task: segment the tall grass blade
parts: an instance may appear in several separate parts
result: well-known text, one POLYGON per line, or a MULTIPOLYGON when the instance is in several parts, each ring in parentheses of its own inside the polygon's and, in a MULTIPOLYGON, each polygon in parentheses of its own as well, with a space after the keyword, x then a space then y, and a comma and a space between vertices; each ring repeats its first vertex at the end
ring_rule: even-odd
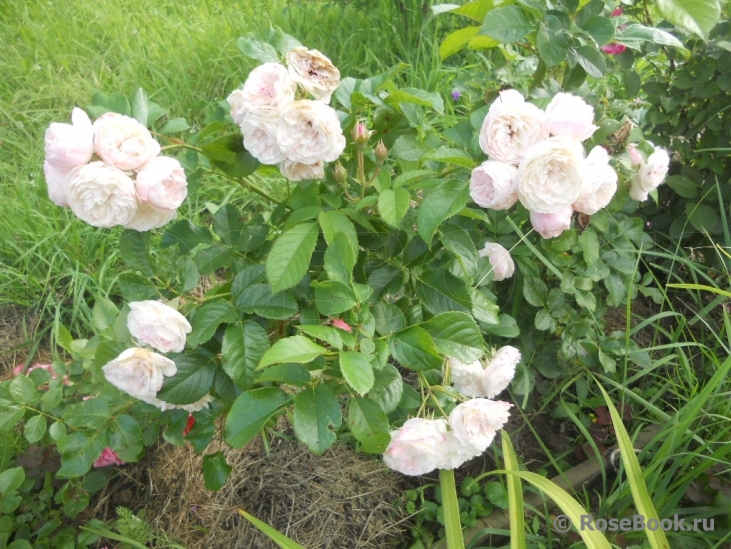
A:
MULTIPOLYGON (((510 523, 510 539, 511 549, 526 549, 526 543, 523 499, 523 495, 520 477, 516 476, 508 475, 507 479, 507 483, 510 523)), ((505 463, 505 467, 507 471, 519 471, 517 457, 509 437, 504 430, 501 434, 502 449, 505 463)))
POLYGON ((282 549, 306 549, 289 538, 282 534, 272 527, 250 515, 241 509, 237 509, 239 513, 267 536, 282 549))
POLYGON ((444 514, 444 522, 448 549, 463 549, 465 548, 461 525, 454 473, 453 469, 448 470, 440 469, 440 482, 444 514))

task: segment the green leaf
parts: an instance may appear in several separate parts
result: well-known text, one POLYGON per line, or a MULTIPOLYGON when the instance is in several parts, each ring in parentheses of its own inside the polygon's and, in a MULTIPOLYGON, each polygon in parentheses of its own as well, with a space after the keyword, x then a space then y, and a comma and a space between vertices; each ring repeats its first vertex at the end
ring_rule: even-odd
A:
POLYGON ((20 404, 32 404, 37 398, 37 392, 33 382, 27 375, 18 375, 10 381, 9 388, 10 396, 15 403, 20 404))
POLYGON ((615 28, 611 21, 603 16, 600 15, 591 17, 580 26, 595 40, 597 46, 601 46, 606 44, 611 41, 615 33, 615 28))
POLYGON ((686 176, 682 175, 672 175, 667 178, 666 183, 669 187, 673 189, 676 193, 684 198, 692 199, 697 197, 699 189, 697 184, 693 180, 686 176))
POLYGON ((178 118, 169 119, 163 126, 160 130, 160 133, 164 134, 177 133, 189 130, 190 126, 185 119, 181 117, 176 117, 178 118))
POLYGON ((440 482, 440 486, 443 502, 443 514, 447 544, 448 549, 463 549, 465 548, 460 519, 460 511, 453 469, 439 469, 440 482))
POLYGON ((216 367, 212 359, 201 354, 179 354, 171 357, 177 366, 177 371, 174 376, 164 378, 162 387, 157 397, 166 402, 173 404, 189 404, 198 401, 210 390, 215 375, 216 367))
POLYGON ((41 415, 37 415, 30 418, 26 423, 24 429, 24 436, 29 443, 34 444, 42 439, 45 434, 47 425, 45 417, 41 415))
POLYGON ((718 222, 718 216, 715 209, 713 207, 703 204, 694 204, 688 201, 685 206, 685 211, 691 224, 692 224, 695 229, 701 232, 710 232, 718 222))
POLYGON ((222 367, 226 373, 240 389, 247 390, 251 388, 255 370, 261 359, 269 348, 269 339, 265 330, 258 324, 252 321, 246 321, 242 324, 228 325, 224 337, 221 352, 222 367))
POLYGON ((587 267, 594 265, 599 258, 599 242, 596 233, 589 227, 584 230, 584 231, 579 237, 579 241, 587 267))
POLYGON ((346 331, 325 326, 317 325, 299 325, 295 328, 311 336, 326 342, 337 349, 342 350, 345 338, 347 346, 351 347, 355 344, 353 336, 346 331))
POLYGON ((106 437, 106 433, 102 431, 101 432, 77 431, 64 438, 63 452, 61 458, 61 467, 56 474, 57 478, 71 478, 81 476, 85 474, 90 470, 93 463, 101 454, 103 450, 107 445, 106 437))
POLYGON ((265 387, 244 392, 236 399, 226 417, 225 424, 225 441, 234 448, 242 448, 258 434, 268 420, 281 408, 290 402, 291 397, 276 387, 265 387))
POLYGON ((396 105, 400 103, 415 104, 432 108, 440 114, 444 114, 444 105, 443 100, 438 92, 429 92, 415 88, 404 88, 391 91, 386 100, 388 104, 396 105))
POLYGON ((566 60, 568 51, 571 41, 564 31, 563 27, 557 17, 550 15, 546 15, 544 19, 540 24, 536 40, 536 45, 539 53, 545 64, 548 68, 552 67, 566 60))
POLYGON ((41 411, 48 412, 52 410, 57 406, 58 406, 63 398, 63 390, 60 386, 47 391, 41 398, 40 402, 41 404, 41 411))
POLYGON ((206 303, 195 311, 191 321, 192 331, 187 338, 187 345, 193 349, 203 343, 207 342, 214 335, 220 324, 225 323, 235 323, 239 318, 239 314, 235 307, 230 302, 222 300, 216 300, 206 303))
POLYGON ((381 369, 374 372, 375 378, 374 386, 370 392, 369 398, 376 402, 387 415, 393 411, 398 407, 403 395, 404 389, 403 379, 399 372, 393 365, 386 363, 381 369))
POLYGON ((306 444, 311 451, 317 454, 321 454, 331 446, 336 440, 336 431, 342 422, 342 416, 340 406, 337 398, 327 386, 320 384, 313 388, 306 389, 297 394, 294 400, 294 426, 297 439, 306 444))
POLYGON ((109 405, 103 399, 97 398, 92 398, 85 401, 65 407, 62 418, 67 425, 76 428, 81 428, 98 429, 106 423, 111 418, 112 414, 109 405))
POLYGON ((422 158, 422 160, 431 160, 464 167, 470 169, 474 168, 475 162, 469 154, 462 150, 449 148, 441 148, 427 152, 422 158))
POLYGON ((339 353, 339 358, 340 368, 344 378, 348 385, 361 396, 367 393, 373 386, 375 380, 372 366, 360 352, 347 351, 339 353))
POLYGON ((113 303, 107 299, 103 298, 96 298, 92 312, 92 324, 97 332, 102 332, 108 329, 113 328, 119 311, 113 303))
POLYGON ((209 231, 202 227, 198 226, 187 220, 183 220, 176 223, 166 230, 162 237, 161 244, 162 249, 178 244, 181 254, 185 255, 190 254, 195 247, 200 244, 209 243, 213 242, 213 237, 209 231))
POLYGON ((122 95, 113 95, 113 96, 97 93, 92 97, 92 106, 101 107, 101 109, 94 109, 93 115, 98 117, 105 112, 114 112, 128 116, 131 116, 131 109, 128 99, 122 95))
POLYGON ((469 182, 457 180, 447 180, 434 189, 430 190, 417 211, 417 222, 419 234, 427 244, 431 243, 432 238, 440 224, 444 221, 460 212, 465 206, 469 197, 469 182))
POLYGON ((463 311, 468 312, 472 309, 471 297, 463 281, 446 271, 427 270, 415 282, 415 291, 422 301, 425 308, 433 314, 437 314, 449 311, 463 311))
POLYGON ((711 31, 719 21, 721 14, 721 5, 719 0, 656 0, 656 5, 665 19, 674 24, 691 32, 696 34, 705 40, 711 31))
POLYGON ((352 274, 357 258, 356 253, 356 249, 352 247, 347 235, 342 232, 337 232, 335 236, 325 252, 324 259, 324 268, 327 273, 330 280, 336 281, 348 285, 352 282, 352 274))
POLYGON ((383 220, 394 228, 398 228, 401 221, 409 208, 411 197, 409 192, 403 188, 394 189, 388 189, 380 193, 378 197, 378 208, 380 216, 383 220))
POLYGON ((601 53, 591 46, 582 46, 573 50, 579 64, 586 72, 589 75, 596 78, 601 78, 606 70, 606 65, 601 53))
POLYGON ((327 350, 304 336, 292 336, 279 340, 269 349, 264 354, 258 365, 257 370, 263 369, 267 366, 274 364, 290 362, 301 363, 306 363, 311 361, 327 352, 327 350))
POLYGON ((109 433, 109 445, 118 455, 124 462, 135 462, 143 449, 143 434, 139 424, 134 418, 126 414, 121 414, 115 418, 112 428, 109 433))
MULTIPOLYGON (((510 521, 510 537, 512 546, 520 548, 526 547, 526 536, 525 517, 523 499, 523 492, 521 484, 520 477, 510 475, 506 480, 508 496, 508 510, 510 521)), ((508 434, 501 434, 501 442, 505 463, 505 467, 507 471, 519 471, 518 460, 510 439, 508 434)))
POLYGON ((385 336, 395 332, 398 332, 406 328, 406 320, 404 314, 399 308, 392 304, 380 301, 373 306, 372 313, 375 320, 375 328, 378 333, 385 336))
POLYGON ((221 451, 204 456, 202 462, 203 467, 204 483, 207 490, 212 491, 219 491, 226 482, 233 468, 226 462, 226 458, 221 451))
POLYGON ((540 278, 534 277, 529 277, 524 279, 523 290, 523 296, 528 303, 536 307, 542 306, 545 302, 548 296, 548 286, 540 278))
POLYGON ((244 178, 254 173, 260 164, 245 148, 243 144, 243 137, 239 134, 228 134, 208 143, 204 144, 201 148, 202 153, 218 168, 228 175, 235 178, 244 178))
POLYGON ((401 272, 398 268, 392 265, 386 265, 373 271, 368 278, 368 284, 373 290, 373 299, 375 300, 379 299, 393 281, 400 279, 401 272))
POLYGON ((671 34, 663 30, 638 24, 632 24, 621 30, 616 38, 624 44, 635 49, 639 49, 642 42, 648 42, 660 45, 665 45, 685 49, 683 43, 671 34))
POLYGON ((333 243, 337 233, 341 232, 346 235, 353 250, 357 251, 359 247, 357 231, 351 220, 341 211, 328 210, 320 213, 318 217, 318 221, 325 239, 328 245, 333 243))
POLYGON ((273 541, 282 549, 304 549, 303 547, 279 532, 265 523, 257 519, 239 508, 238 512, 273 541))
POLYGON ((278 292, 294 286, 302 279, 307 272, 312 254, 317 243, 318 227, 315 223, 304 223, 294 226, 283 232, 275 241, 266 260, 266 274, 273 292, 278 292))
POLYGON ((241 244, 244 225, 244 218, 242 214, 236 207, 231 204, 225 204, 217 211, 213 217, 213 230, 221 239, 226 244, 233 247, 237 247, 241 244))
POLYGON ((16 467, 7 469, 0 473, 0 494, 4 494, 18 489, 25 479, 25 473, 23 467, 16 467))
POLYGON ((23 418, 25 410, 21 407, 9 404, 9 401, 3 401, 2 409, 2 413, 0 413, 0 433, 13 429, 19 421, 23 418))
POLYGON ((237 46, 242 53, 247 56, 263 63, 273 62, 278 64, 280 60, 276 49, 271 45, 256 38, 253 32, 241 37, 237 41, 237 46))
POLYGON ((293 363, 287 363, 271 366, 255 377, 254 384, 269 383, 274 382, 280 384, 284 383, 288 385, 303 387, 309 385, 312 379, 310 373, 306 368, 299 364, 293 363))
POLYGON ((443 355, 453 357, 465 364, 471 363, 481 358, 485 353, 484 340, 479 328, 471 315, 459 312, 446 312, 436 316, 420 325, 430 334, 437 351, 443 355))
POLYGON ((472 26, 457 30, 448 35, 442 42, 439 47, 440 58, 443 60, 458 52, 469 43, 471 39, 476 36, 480 28, 476 26, 472 26))
POLYGON ((401 366, 416 371, 420 371, 442 367, 443 358, 439 356, 433 341, 429 333, 418 325, 393 335, 389 342, 391 353, 401 366))
POLYGON ((149 111, 149 102, 147 94, 142 88, 138 88, 134 95, 132 103, 132 116, 136 119, 143 125, 147 127, 149 111))
POLYGON ((361 449, 367 453, 374 454, 379 454, 384 452, 390 441, 390 427, 388 419, 378 403, 368 398, 355 397, 350 399, 349 406, 348 425, 352 434, 361 444, 361 449))
POLYGON ((151 280, 135 273, 127 273, 120 274, 118 281, 122 295, 126 301, 130 302, 151 299, 157 296, 157 289, 153 284, 151 280))
POLYGON ((341 282, 330 280, 322 282, 314 282, 310 285, 314 288, 315 294, 315 304, 319 312, 326 316, 339 314, 350 309, 356 305, 358 301, 352 289, 341 282))
POLYGON ((236 305, 243 313, 255 313, 265 318, 277 320, 284 320, 290 318, 296 314, 298 310, 297 304, 293 296, 288 292, 280 292, 273 296, 269 284, 253 284, 237 294, 235 298, 236 305))
POLYGON ((452 13, 462 15, 470 18, 480 23, 484 21, 486 14, 494 7, 494 0, 476 0, 463 5, 452 11, 452 13))
MULTIPOLYGON (((426 151, 421 146, 416 135, 412 133, 407 133, 398 137, 391 148, 391 152, 394 158, 414 162, 418 161, 426 151)), ((395 184, 393 188, 397 188, 395 184)))
POLYGON ((509 43, 519 41, 534 29, 534 25, 526 16, 522 9, 518 6, 509 6, 496 8, 488 12, 480 29, 479 34, 490 36, 504 43, 509 43))

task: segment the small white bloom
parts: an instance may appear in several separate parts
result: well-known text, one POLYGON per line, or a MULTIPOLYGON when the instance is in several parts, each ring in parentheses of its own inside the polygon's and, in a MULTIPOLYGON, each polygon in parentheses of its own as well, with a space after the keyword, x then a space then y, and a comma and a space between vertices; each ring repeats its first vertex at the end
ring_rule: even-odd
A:
POLYGON ((570 205, 557 212, 551 213, 542 213, 530 212, 530 221, 533 227, 545 239, 557 237, 566 230, 570 229, 573 213, 573 209, 570 205))
POLYGON ((551 135, 558 136, 566 136, 578 141, 583 141, 591 137, 598 127, 593 124, 594 116, 594 109, 581 98, 569 93, 557 93, 546 108, 546 116, 548 129, 551 135))
POLYGON ((160 145, 140 122, 133 118, 117 113, 109 112, 104 114, 93 123, 94 136, 94 143, 97 153, 106 164, 121 170, 135 170, 160 153, 160 145))
POLYGON ((600 146, 595 146, 587 156, 584 169, 584 180, 579 197, 572 205, 574 210, 589 215, 593 215, 610 203, 617 189, 618 176, 614 169, 609 165, 609 156, 606 150, 600 146))
POLYGON ((271 62, 262 64, 251 71, 241 91, 240 97, 234 97, 234 103, 229 97, 229 102, 232 106, 232 117, 235 104, 237 114, 242 111, 262 120, 266 119, 271 120, 274 125, 285 107, 294 101, 296 86, 289 76, 287 68, 280 64, 271 62))
POLYGON ((137 199, 133 180, 125 173, 118 169, 107 165, 103 162, 97 161, 77 167, 70 171, 64 181, 67 200, 71 209, 77 217, 96 227, 112 227, 128 223, 135 215, 137 211, 137 199))
POLYGON ((491 444, 498 430, 502 428, 509 418, 509 410, 513 405, 502 401, 496 401, 480 398, 474 398, 456 406, 449 416, 449 424, 454 434, 460 441, 481 453, 491 444))
POLYGON ((186 340, 186 334, 191 333, 192 327, 184 316, 174 309, 158 301, 148 300, 146 301, 128 303, 131 309, 127 319, 127 326, 131 335, 142 345, 149 345, 163 353, 174 352, 178 353, 183 351, 186 340))
POLYGON ((174 158, 162 156, 158 156, 148 161, 139 171, 136 176, 135 185, 139 199, 153 207, 162 210, 173 210, 178 208, 187 196, 187 179, 182 165, 174 158))
POLYGON ((489 261, 493 268, 493 281, 500 281, 512 277, 515 269, 515 265, 510 255, 508 250, 498 243, 490 242, 486 242, 484 248, 478 253, 482 257, 488 257, 489 261))
POLYGON ((429 420, 421 418, 411 418, 405 422, 403 426, 391 433, 391 440, 383 456, 384 461, 388 467, 403 474, 413 476, 422 475, 430 472, 437 468, 445 462, 445 451, 447 444, 446 420, 429 420))
POLYGON ((517 187, 517 178, 518 170, 516 166, 494 160, 488 160, 473 170, 470 179, 470 196, 480 207, 498 210, 510 209, 518 200, 517 187))
POLYGON ((69 207, 65 180, 70 170, 59 169, 52 165, 48 161, 44 161, 44 174, 47 186, 49 198, 54 203, 59 206, 65 207, 69 207))
POLYGON ((646 163, 642 161, 637 172, 631 177, 630 196, 634 199, 640 201, 646 200, 649 192, 655 189, 664 182, 668 172, 670 159, 668 154, 663 148, 655 147, 654 151, 648 158, 646 163))
POLYGON ((148 402, 153 401, 161 388, 165 377, 173 376, 178 369, 172 360, 142 348, 132 348, 124 351, 115 359, 105 365, 102 369, 107 380, 120 390, 138 399, 148 402))
POLYGON ((437 469, 456 469, 466 462, 475 457, 479 456, 482 452, 472 445, 466 444, 459 439, 452 430, 447 433, 447 442, 444 456, 442 462, 438 465, 437 469))
POLYGON ((320 161, 329 162, 336 160, 342 153, 345 147, 346 143, 337 114, 334 109, 319 101, 299 100, 290 104, 283 112, 277 128, 277 140, 285 158, 291 161, 306 164, 314 164, 320 161))
POLYGON ((325 103, 329 103, 332 93, 340 86, 340 72, 326 56, 316 50, 309 50, 303 46, 288 51, 287 60, 291 79, 298 84, 308 93, 325 103))
POLYGON ((521 353, 517 348, 510 346, 502 346, 495 354, 486 366, 482 375, 484 391, 486 398, 493 398, 506 389, 515 376, 516 367, 521 358, 521 353))
POLYGON ((240 125, 244 138, 244 146, 250 154, 262 163, 268 165, 274 165, 284 161, 286 157, 279 144, 276 130, 267 122, 251 115, 246 115, 240 125))
POLYGON ((479 360, 469 364, 465 364, 449 356, 447 360, 449 367, 450 379, 456 390, 461 394, 472 398, 477 397, 485 397, 487 388, 483 384, 483 379, 484 369, 483 365, 479 360))
POLYGON ((72 110, 72 124, 58 123, 51 123, 45 132, 45 161, 58 171, 67 172, 74 168, 87 163, 91 160, 94 150, 94 134, 91 121, 86 113, 77 107, 72 110))

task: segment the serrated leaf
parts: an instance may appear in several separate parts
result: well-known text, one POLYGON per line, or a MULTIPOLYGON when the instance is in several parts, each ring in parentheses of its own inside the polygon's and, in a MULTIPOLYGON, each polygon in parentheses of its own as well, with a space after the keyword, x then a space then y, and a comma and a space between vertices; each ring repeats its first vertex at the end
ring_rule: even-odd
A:
POLYGON ((306 444, 311 451, 317 454, 321 454, 331 446, 336 440, 336 431, 342 422, 342 415, 338 399, 326 385, 317 385, 316 387, 306 389, 297 394, 294 400, 294 426, 297 439, 306 444))
POLYGON ((17 490, 21 485, 25 479, 25 473, 23 467, 12 467, 0 472, 0 494, 2 494, 17 490))
POLYGON ((228 175, 235 178, 244 178, 254 173, 260 164, 245 148, 243 144, 243 137, 239 134, 229 134, 218 138, 215 140, 205 144, 201 148, 202 153, 218 168, 228 175))
POLYGON ((304 366, 294 363, 286 363, 269 367, 255 377, 254 384, 271 383, 284 384, 302 387, 310 385, 312 378, 309 372, 304 366))
POLYGON ((147 126, 149 111, 149 102, 147 94, 142 88, 138 88, 134 95, 132 103, 132 113, 133 117, 146 127, 147 126))
POLYGON ((219 491, 226 482, 232 470, 232 466, 228 464, 225 457, 221 451, 210 454, 203 457, 202 463, 205 488, 211 491, 219 491))
POLYGON ((470 169, 474 168, 475 162, 469 154, 462 150, 443 147, 430 151, 422 157, 422 160, 431 160, 464 167, 470 169))
POLYGON ((443 355, 453 357, 465 364, 469 364, 481 358, 485 353, 484 340, 479 328, 473 318, 469 314, 457 312, 447 312, 436 316, 420 325, 430 334, 437 351, 443 355))
POLYGON ((621 30, 616 38, 622 43, 639 50, 641 42, 648 42, 660 45, 665 45, 685 49, 683 43, 674 36, 666 31, 659 29, 638 24, 632 24, 621 30))
POLYGON ((318 226, 314 223, 302 223, 288 229, 277 238, 270 251, 266 261, 266 273, 273 293, 295 286, 303 278, 306 273, 317 242, 318 226))
POLYGON ((213 217, 213 230, 221 239, 226 244, 233 247, 238 247, 241 243, 244 226, 244 218, 242 214, 236 207, 231 204, 226 204, 217 211, 213 217))
POLYGON ((490 36, 504 43, 512 43, 520 40, 533 30, 534 25, 526 16, 522 9, 518 6, 512 6, 500 7, 491 10, 487 13, 479 33, 485 35, 490 36))
POLYGON ((353 397, 349 404, 348 425, 353 435, 361 444, 361 449, 367 453, 379 454, 384 452, 390 441, 390 427, 388 419, 378 403, 368 398, 353 397))
POLYGON ((237 307, 244 313, 255 313, 265 318, 277 320, 284 320, 292 317, 297 313, 298 307, 295 299, 289 292, 280 292, 274 295, 271 294, 271 290, 269 284, 253 284, 237 294, 235 299, 237 307))
POLYGON ((62 418, 67 425, 76 428, 82 428, 97 429, 108 421, 111 417, 111 411, 107 402, 99 398, 93 398, 85 401, 67 406, 63 413, 62 418))
POLYGON ((190 254, 195 247, 200 244, 209 243, 213 242, 213 237, 209 231, 202 227, 198 226, 187 220, 182 220, 174 224, 167 229, 163 235, 161 242, 161 247, 165 248, 178 244, 181 254, 185 255, 190 254))
POLYGON ((431 243, 432 238, 441 223, 461 211, 465 206, 469 197, 469 182, 457 180, 447 180, 435 188, 429 191, 424 200, 417 210, 417 222, 419 235, 427 244, 431 243))
POLYGON ((55 475, 59 478, 71 478, 81 476, 85 474, 90 470, 93 463, 101 454, 104 448, 107 447, 107 439, 105 431, 95 432, 86 431, 84 432, 78 431, 64 437, 63 451, 61 458, 61 467, 55 475))
POLYGON ((351 309, 359 302, 352 289, 352 288, 341 282, 331 280, 327 280, 323 282, 314 282, 310 285, 314 288, 315 294, 315 304, 319 312, 326 316, 338 314, 351 309))
POLYGON ((393 335, 389 342, 391 353, 398 362, 404 367, 416 371, 426 370, 441 367, 443 360, 439 355, 432 339, 428 332, 419 326, 415 326, 393 335))
POLYGON ((42 439, 45 434, 47 425, 45 417, 41 415, 37 415, 30 418, 25 424, 24 431, 24 435, 26 439, 30 444, 34 444, 42 439))
POLYGON ((268 349, 258 364, 257 370, 263 369, 267 366, 274 364, 290 362, 299 363, 307 363, 326 353, 326 349, 303 336, 292 336, 278 340, 270 349, 268 349))
POLYGON ((269 419, 273 415, 281 408, 290 402, 291 397, 276 387, 265 387, 244 392, 236 399, 226 417, 225 424, 225 441, 234 448, 242 448, 257 435, 269 419))
POLYGON ((189 130, 190 126, 184 118, 180 117, 177 118, 169 119, 163 126, 160 130, 160 133, 164 134, 177 133, 189 130))
POLYGON ((197 309, 191 321, 192 331, 188 336, 187 341, 188 346, 194 348, 208 341, 214 335, 220 324, 225 323, 232 323, 237 321, 239 317, 239 313, 230 302, 222 300, 216 300, 206 303, 197 309))
POLYGON ((116 417, 112 428, 109 433, 109 445, 124 462, 135 462, 143 449, 143 434, 139 424, 134 418, 126 414, 122 414, 116 417))
POLYGON ((346 337, 348 346, 354 346, 354 339, 352 335, 345 331, 326 326, 316 325, 300 325, 295 327, 302 332, 318 339, 321 339, 337 349, 342 350, 344 342, 342 338, 346 337))
POLYGON ((440 58, 443 60, 458 52, 469 43, 472 38, 476 36, 480 28, 478 25, 457 30, 448 35, 442 42, 439 47, 440 58))
POLYGON ((108 329, 113 328, 119 311, 113 303, 107 299, 103 298, 96 298, 92 312, 92 323, 97 332, 102 332, 108 329))
POLYGON ((382 335, 388 335, 392 333, 401 331, 406 328, 406 320, 404 314, 399 308, 392 304, 381 301, 373 305, 372 313, 374 317, 376 331, 382 335))
POLYGON ((209 391, 213 383, 216 367, 212 359, 201 354, 180 354, 169 357, 176 363, 177 371, 173 376, 165 377, 161 389, 157 395, 163 401, 173 404, 189 404, 198 401, 209 391))
POLYGON ((606 70, 606 65, 601 53, 591 46, 582 46, 573 50, 579 64, 586 72, 589 75, 596 78, 601 78, 606 70))
POLYGON ((346 234, 338 231, 335 235, 327 249, 324 256, 324 268, 330 280, 337 281, 347 285, 352 282, 352 273, 357 259, 356 250, 352 247, 351 242, 346 234))
POLYGON ((375 401, 386 414, 390 414, 398 407, 403 395, 404 389, 403 380, 398 370, 393 365, 386 363, 382 369, 374 371, 375 378, 374 385, 368 397, 375 401))
POLYGON ((276 49, 271 45, 256 38, 253 32, 241 37, 237 41, 237 46, 242 53, 247 56, 263 63, 274 62, 279 63, 279 56, 276 49))
POLYGON ((92 105, 95 106, 101 107, 105 110, 97 111, 94 114, 99 117, 104 112, 114 112, 128 116, 131 116, 131 108, 128 99, 122 95, 107 95, 100 93, 96 93, 92 99, 92 105))
POLYGON ((601 46, 608 43, 614 36, 615 32, 615 28, 611 21, 605 17, 600 15, 589 17, 589 19, 580 26, 595 40, 597 46, 601 46))
POLYGON ((595 232, 590 228, 586 228, 583 233, 579 237, 579 241, 587 267, 591 267, 599 258, 599 241, 595 232))
POLYGON ((415 289, 425 308, 433 314, 437 314, 449 311, 463 311, 468 312, 472 309, 471 297, 463 281, 446 271, 429 270, 424 272, 416 281, 415 289))
POLYGON ((264 328, 252 321, 246 321, 242 324, 236 324, 227 327, 224 337, 221 352, 222 367, 225 372, 240 389, 247 390, 251 388, 255 371, 261 359, 269 348, 269 338, 264 328))
POLYGON ((339 354, 340 369, 347 384, 361 396, 367 393, 373 387, 374 379, 374 375, 372 366, 360 352, 346 351, 339 354))
POLYGON ((357 251, 359 246, 356 228, 350 219, 341 211, 327 210, 320 213, 318 217, 318 221, 323 233, 325 240, 328 245, 332 244, 335 238, 338 233, 344 233, 347 237, 352 249, 357 251))
POLYGON ((552 67, 566 60, 566 58, 571 41, 568 36, 564 33, 563 28, 557 17, 550 15, 546 15, 544 19, 540 24, 536 39, 536 45, 540 55, 547 67, 552 67))
POLYGON ((380 215, 383 220, 394 228, 398 228, 401 221, 409 208, 411 198, 409 192, 403 188, 388 189, 380 193, 378 197, 378 210, 380 215))
POLYGON ((656 4, 663 16, 670 22, 698 35, 705 40, 711 31, 719 21, 721 14, 721 3, 717 0, 657 0, 656 4))
POLYGON ((440 114, 444 114, 444 105, 443 100, 437 92, 429 92, 415 88, 401 88, 391 92, 385 101, 390 104, 397 104, 401 103, 414 104, 431 107, 440 114))

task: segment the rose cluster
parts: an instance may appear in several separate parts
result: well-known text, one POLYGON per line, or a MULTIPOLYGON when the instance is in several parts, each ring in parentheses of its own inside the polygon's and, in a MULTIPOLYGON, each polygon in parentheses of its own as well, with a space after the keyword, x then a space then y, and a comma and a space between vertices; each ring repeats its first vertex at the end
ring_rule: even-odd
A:
POLYGON ((336 160, 342 153, 345 147, 345 140, 336 111, 329 104, 331 96, 340 84, 340 73, 329 59, 316 50, 299 47, 287 52, 287 67, 275 62, 265 63, 252 70, 242 88, 232 92, 228 98, 233 120, 239 125, 244 137, 244 146, 251 155, 264 164, 277 165, 282 174, 290 180, 318 179, 324 177, 324 163, 336 160), (297 99, 298 87, 315 99, 297 99))
POLYGON ((570 227, 573 211, 593 215, 609 204, 617 189, 618 177, 611 165, 609 155, 603 147, 595 146, 586 157, 582 142, 588 139, 598 128, 594 123, 594 109, 579 97, 568 93, 558 93, 544 111, 529 102, 516 90, 505 90, 491 105, 481 127, 479 138, 480 147, 490 158, 472 171, 470 186, 471 198, 481 207, 499 210, 509 209, 519 200, 530 213, 530 219, 535 230, 545 238, 554 238, 570 227))
POLYGON ((173 158, 158 155, 162 148, 145 127, 135 119, 121 114, 110 112, 104 114, 93 123, 83 110, 75 107, 72 112, 72 124, 51 123, 45 134, 45 154, 44 171, 50 199, 57 205, 70 208, 77 217, 96 227, 112 227, 120 225, 126 228, 144 231, 163 226, 177 216, 176 211, 187 195, 187 180, 182 165, 173 158))
MULTIPOLYGON (((142 347, 134 347, 124 351, 115 359, 105 365, 102 369, 107 380, 122 391, 136 398, 165 410, 177 408, 191 412, 200 410, 212 401, 212 397, 207 394, 197 402, 185 405, 176 405, 165 402, 157 397, 165 377, 173 376, 178 371, 175 362, 168 358, 142 347)), ((156 301, 130 302, 130 312, 127 318, 127 326, 130 333, 140 345, 147 345, 163 353, 182 352, 186 342, 186 334, 191 332, 192 328, 185 317, 173 308, 156 301)))
POLYGON ((503 391, 514 377, 516 364, 520 361, 520 352, 513 347, 507 346, 498 350, 490 361, 484 363, 480 361, 466 365, 452 358, 447 361, 455 389, 465 396, 472 398, 454 407, 447 419, 410 418, 401 428, 391 432, 391 440, 384 454, 384 461, 389 468, 411 476, 426 474, 435 469, 453 469, 484 452, 492 442, 496 434, 508 420, 511 404, 490 399, 503 391))

